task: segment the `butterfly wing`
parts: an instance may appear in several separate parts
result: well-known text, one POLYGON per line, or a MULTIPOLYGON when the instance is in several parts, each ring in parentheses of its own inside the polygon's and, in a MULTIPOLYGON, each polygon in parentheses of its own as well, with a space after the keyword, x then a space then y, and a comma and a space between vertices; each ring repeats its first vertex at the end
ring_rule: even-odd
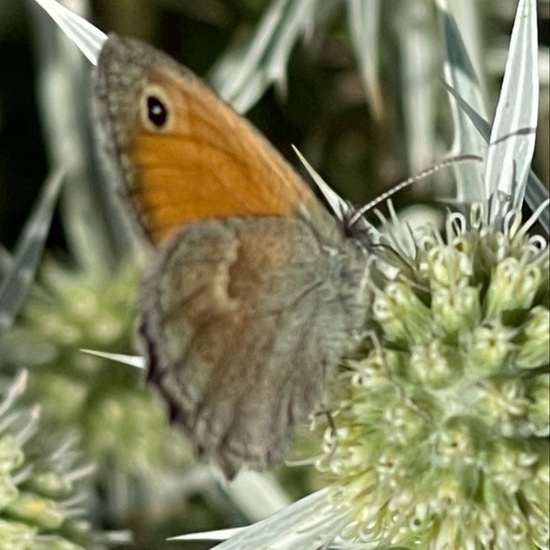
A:
POLYGON ((261 217, 245 219, 212 220, 185 228, 161 248, 145 279, 141 312, 141 331, 147 346, 149 378, 159 386, 171 406, 173 419, 187 431, 200 453, 213 457, 229 478, 244 464, 261 469, 282 457, 288 427, 311 412, 321 399, 326 367, 333 365, 362 323, 365 268, 364 260, 350 243, 342 240, 339 247, 328 250, 304 221, 290 218, 261 217))
POLYGON ((308 188, 294 171, 255 129, 220 99, 199 79, 168 56, 141 42, 111 35, 101 50, 94 80, 94 105, 97 132, 103 152, 103 162, 118 185, 119 190, 132 205, 140 227, 151 241, 158 242, 185 224, 209 218, 254 215, 295 215, 299 209, 302 215, 320 217, 328 223, 334 223, 308 188))
POLYGON ((110 36, 102 48, 94 80, 95 125, 104 164, 145 235, 156 247, 153 263, 145 275, 141 299, 141 326, 149 379, 157 384, 170 406, 173 419, 184 428, 200 452, 215 459, 229 478, 245 464, 260 469, 278 460, 284 451, 287 428, 312 410, 320 402, 326 367, 334 364, 352 334, 361 327, 366 261, 298 176, 262 136, 195 77, 169 57, 140 42, 110 36))

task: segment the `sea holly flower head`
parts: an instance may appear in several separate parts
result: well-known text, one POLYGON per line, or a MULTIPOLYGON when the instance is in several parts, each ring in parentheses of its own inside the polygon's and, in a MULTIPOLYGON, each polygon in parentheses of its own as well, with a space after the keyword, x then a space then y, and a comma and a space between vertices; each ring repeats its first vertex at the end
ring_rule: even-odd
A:
POLYGON ((332 381, 334 432, 328 435, 324 456, 317 465, 327 476, 339 501, 351 503, 354 519, 346 537, 363 543, 365 548, 387 547, 397 544, 407 547, 440 548, 472 548, 545 547, 548 543, 548 410, 549 286, 548 247, 543 238, 529 236, 518 222, 519 214, 511 214, 503 231, 476 215, 484 210, 476 205, 469 219, 459 214, 450 215, 444 237, 431 227, 416 235, 416 256, 403 258, 403 268, 395 278, 384 277, 382 267, 374 280, 371 322, 363 346, 332 381))
POLYGON ((28 376, 26 371, 22 371, 15 379, 7 383, 4 377, 0 389, 0 539, 2 548, 9 549, 23 548, 31 550, 53 549, 82 550, 93 545, 94 534, 89 521, 83 517, 86 504, 91 499, 86 482, 91 470, 78 465, 79 458, 75 450, 75 440, 67 439, 58 446, 51 436, 45 438, 39 431, 41 421, 39 409, 21 406, 20 401, 26 387, 28 376))

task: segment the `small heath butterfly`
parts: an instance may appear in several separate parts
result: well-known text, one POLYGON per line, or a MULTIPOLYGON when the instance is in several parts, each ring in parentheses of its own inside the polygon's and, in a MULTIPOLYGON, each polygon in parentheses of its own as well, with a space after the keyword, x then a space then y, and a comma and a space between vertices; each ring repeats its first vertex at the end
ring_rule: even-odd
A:
POLYGON ((260 470, 283 458, 289 426, 313 412, 321 403, 326 374, 359 334, 364 322, 368 268, 366 253, 346 233, 278 152, 249 124, 193 74, 166 55, 140 42, 111 35, 102 47, 93 81, 94 125, 104 167, 152 250, 141 288, 139 329, 147 364, 148 379, 157 386, 169 406, 172 420, 192 439, 198 454, 212 458, 230 479, 244 466, 260 470))

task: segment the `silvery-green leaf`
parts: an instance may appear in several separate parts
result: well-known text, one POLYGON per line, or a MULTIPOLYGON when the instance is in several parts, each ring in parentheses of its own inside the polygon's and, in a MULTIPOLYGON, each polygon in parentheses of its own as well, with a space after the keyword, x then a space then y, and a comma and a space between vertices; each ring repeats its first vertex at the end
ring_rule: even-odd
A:
MULTIPOLYGON (((548 200, 549 196, 548 190, 545 186, 532 170, 530 170, 527 179, 527 184, 525 192, 525 199, 527 203, 534 212, 541 204, 548 200)), ((550 211, 547 204, 545 209, 542 210, 539 216, 539 220, 548 235, 550 232, 550 211)))
POLYGON ((230 483, 223 482, 221 488, 244 515, 251 521, 255 522, 263 519, 291 504, 291 501, 289 497, 275 478, 270 473, 262 473, 251 471, 243 471, 230 483))
POLYGON ((466 48, 468 57, 474 72, 478 79, 477 83, 480 88, 483 95, 486 93, 486 84, 484 76, 484 68, 486 57, 486 45, 483 40, 482 31, 484 16, 483 8, 477 0, 435 0, 439 10, 451 14, 460 32, 461 41, 466 48))
POLYGON ((103 352, 98 350, 84 349, 84 348, 79 351, 92 355, 106 359, 111 360, 118 363, 130 366, 140 369, 145 368, 145 362, 142 356, 138 356, 106 352, 103 352))
MULTIPOLYGON (((328 500, 328 489, 322 489, 286 507, 280 511, 267 518, 241 530, 235 535, 216 547, 217 550, 316 550, 327 547, 337 536, 340 531, 350 520, 350 510, 348 506, 343 504, 335 505, 328 500)), ((178 537, 173 540, 196 540, 202 536, 199 534, 178 537)))
POLYGON ((98 55, 104 42, 108 38, 105 34, 85 19, 75 14, 54 0, 35 0, 51 17, 69 38, 73 41, 92 64, 96 65, 98 55))
MULTIPOLYGON (((482 90, 477 76, 454 18, 448 11, 444 1, 440 0, 438 4, 439 8, 440 22, 445 48, 445 56, 444 70, 446 82, 462 97, 466 104, 485 116, 485 108, 482 90)), ((452 149, 453 154, 466 153, 474 153, 482 156, 486 155, 487 145, 482 136, 472 128, 472 122, 466 111, 454 101, 450 102, 453 119, 454 135, 452 149)), ((479 201, 486 197, 482 181, 484 169, 484 165, 477 163, 461 163, 454 167, 457 183, 457 201, 461 203, 479 201)))
POLYGON ((328 185, 314 169, 296 147, 292 147, 311 176, 318 189, 322 193, 330 208, 338 219, 342 222, 345 218, 346 214, 348 214, 350 209, 349 205, 328 185))
POLYGON ((352 225, 356 224, 358 230, 367 230, 371 236, 373 242, 379 242, 380 238, 380 232, 362 216, 363 212, 358 214, 362 215, 353 216, 355 210, 352 211, 352 207, 333 190, 314 169, 296 147, 293 147, 296 153, 310 175, 318 189, 322 194, 331 210, 337 219, 344 224, 348 224, 353 219, 352 225))
POLYGON ((438 46, 429 22, 429 5, 422 0, 411 0, 397 4, 396 22, 398 26, 399 50, 401 61, 399 65, 401 82, 400 91, 400 100, 404 121, 405 140, 409 167, 413 174, 432 164, 437 150, 435 128, 435 111, 436 101, 435 96, 436 54, 438 46))
POLYGON ((347 6, 348 24, 354 52, 358 62, 362 82, 370 108, 375 117, 382 118, 383 105, 378 72, 379 59, 378 44, 379 40, 380 0, 373 0, 366 2, 362 0, 347 0, 347 6))
MULTIPOLYGON (((92 146, 88 123, 90 119, 89 102, 84 100, 89 94, 89 78, 90 66, 70 41, 65 39, 56 27, 49 22, 43 10, 38 7, 35 28, 36 42, 38 95, 42 121, 49 156, 53 165, 67 165, 66 179, 68 184, 64 187, 62 205, 62 219, 67 237, 67 243, 79 264, 88 267, 102 265, 117 266, 124 251, 132 250, 131 243, 132 235, 119 213, 118 207, 110 190, 101 188, 109 184, 108 180, 98 177, 96 164, 90 152, 92 146)), ((48 12, 75 43, 89 57, 93 40, 94 60, 106 36, 79 15, 70 12, 52 0, 40 0, 48 12)), ((86 0, 77 4, 83 12, 88 12, 86 0)))
POLYGON ((271 5, 258 25, 254 34, 248 42, 236 50, 231 50, 219 60, 209 78, 217 92, 239 112, 244 112, 254 105, 269 85, 276 81, 284 89, 287 61, 293 47, 300 36, 313 26, 316 19, 322 11, 322 5, 328 0, 275 0, 271 5))
POLYGON ((247 528, 245 527, 239 527, 235 528, 230 528, 211 531, 198 532, 169 538, 168 541, 226 541, 240 533, 247 528))
MULTIPOLYGON (((527 185, 525 193, 525 200, 533 212, 538 210, 540 205, 546 201, 549 195, 547 189, 537 176, 530 169, 527 180, 527 185)), ((488 121, 484 118, 463 99, 452 87, 445 85, 447 89, 457 102, 459 106, 469 118, 481 136, 488 142, 490 137, 491 127, 488 121)), ((548 235, 550 232, 550 212, 547 207, 540 212, 539 220, 548 235)))
POLYGON ((538 72, 536 0, 520 0, 517 9, 503 81, 490 138, 485 177, 486 194, 494 197, 489 219, 493 221, 502 219, 508 210, 520 208, 525 196, 525 189, 535 144, 538 109, 539 86, 538 72))
POLYGON ((15 251, 13 264, 9 272, 4 278, 0 287, 0 332, 10 327, 22 304, 27 293, 33 282, 36 269, 44 247, 45 240, 49 230, 52 217, 64 176, 62 171, 58 169, 46 182, 34 210, 28 219, 24 227, 15 251))

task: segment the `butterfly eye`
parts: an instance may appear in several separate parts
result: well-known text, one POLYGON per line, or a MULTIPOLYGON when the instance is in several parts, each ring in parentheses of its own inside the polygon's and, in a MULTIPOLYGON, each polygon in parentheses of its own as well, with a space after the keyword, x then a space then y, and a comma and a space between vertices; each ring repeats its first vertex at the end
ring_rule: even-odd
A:
POLYGON ((150 123, 157 128, 161 129, 165 126, 168 118, 168 109, 164 102, 157 96, 153 95, 148 95, 146 99, 147 107, 147 117, 150 123))

